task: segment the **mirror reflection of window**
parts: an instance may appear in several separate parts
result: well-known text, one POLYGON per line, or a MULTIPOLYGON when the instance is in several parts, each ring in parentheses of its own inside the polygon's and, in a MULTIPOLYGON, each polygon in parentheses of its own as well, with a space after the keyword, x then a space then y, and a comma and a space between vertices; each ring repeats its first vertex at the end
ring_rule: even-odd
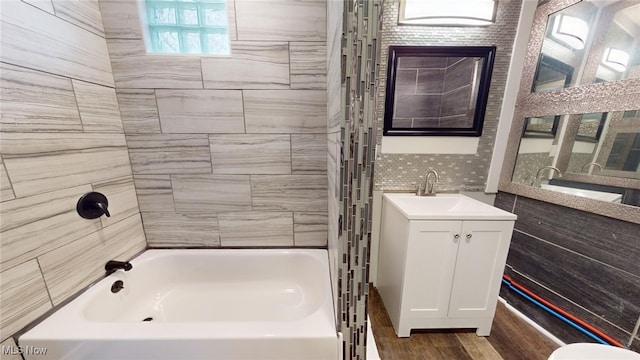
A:
POLYGON ((603 127, 607 117, 607 113, 597 112, 599 113, 595 113, 583 114, 578 130, 576 137, 577 140, 589 142, 597 142, 599 139, 603 129, 603 127))
POLYGON ((525 130, 521 139, 518 151, 516 162, 512 176, 512 182, 526 185, 530 185, 534 182, 537 171, 541 168, 554 165, 560 134, 557 130, 562 128, 563 120, 561 116, 550 115, 550 116, 533 117, 525 119, 525 130))
POLYGON ((605 166, 605 169, 610 170, 616 170, 640 173, 640 133, 617 133, 614 141, 605 166))
POLYGON ((593 113, 583 114, 580 119, 567 166, 566 172, 573 173, 589 173, 594 174, 602 170, 602 165, 596 162, 597 155, 600 148, 598 142, 607 118, 608 113, 593 113))
POLYGON ((532 92, 539 92, 556 90, 572 86, 574 68, 558 60, 543 54, 540 58, 534 81, 532 92))
POLYGON ((552 116, 533 117, 525 119, 525 124, 523 137, 553 138, 556 134, 559 122, 559 116, 552 116))

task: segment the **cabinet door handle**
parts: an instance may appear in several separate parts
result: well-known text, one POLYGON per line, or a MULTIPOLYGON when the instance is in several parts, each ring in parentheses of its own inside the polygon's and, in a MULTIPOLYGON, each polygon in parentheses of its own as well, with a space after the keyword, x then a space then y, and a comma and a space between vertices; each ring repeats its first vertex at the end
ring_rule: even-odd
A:
POLYGON ((470 233, 466 235, 466 239, 471 239, 472 238, 472 234, 470 233))
POLYGON ((458 240, 460 238, 460 234, 455 234, 454 236, 454 240, 458 240))

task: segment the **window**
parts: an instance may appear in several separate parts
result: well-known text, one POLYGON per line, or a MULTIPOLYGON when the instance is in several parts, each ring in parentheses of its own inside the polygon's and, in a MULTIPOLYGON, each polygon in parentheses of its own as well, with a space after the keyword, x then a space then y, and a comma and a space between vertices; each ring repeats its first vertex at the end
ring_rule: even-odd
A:
POLYGON ((155 53, 168 53, 229 55, 230 51, 227 14, 225 6, 225 0, 142 0, 145 8, 146 22, 148 26, 147 39, 147 51, 155 53))

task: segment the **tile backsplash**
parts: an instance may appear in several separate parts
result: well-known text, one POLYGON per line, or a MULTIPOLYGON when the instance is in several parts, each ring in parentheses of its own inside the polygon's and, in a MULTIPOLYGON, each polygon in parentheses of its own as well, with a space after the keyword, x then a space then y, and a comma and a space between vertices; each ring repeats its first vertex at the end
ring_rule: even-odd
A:
POLYGON ((428 46, 496 46, 497 48, 482 134, 475 154, 464 155, 444 154, 394 154, 377 152, 376 159, 374 185, 376 189, 408 190, 415 189, 419 181, 423 181, 427 170, 434 169, 438 171, 441 179, 436 189, 447 190, 483 191, 486 183, 493 149, 511 55, 511 51, 518 22, 521 2, 517 1, 498 1, 495 23, 485 27, 439 27, 398 25, 399 0, 390 0, 383 3, 381 46, 382 50, 379 76, 380 86, 377 92, 377 114, 378 134, 377 143, 381 143, 384 114, 384 104, 387 75, 388 47, 395 45, 428 46))
POLYGON ((139 23, 128 20, 137 16, 138 8, 129 0, 99 0, 122 119, 147 240, 150 247, 327 246, 327 240, 327 170, 327 127, 326 2, 321 0, 299 1, 276 0, 264 1, 253 0, 227 1, 231 53, 229 57, 147 54, 139 23), (128 16, 123 16, 123 9, 127 9, 128 16))
POLYGON ((100 278, 104 273, 104 264, 111 259, 128 260, 146 247, 129 157, 99 10, 97 2, 41 1, 6 1, 2 3, 0 50, 0 106, 2 110, 0 141, 1 164, 0 227, 0 335, 3 345, 15 345, 11 336, 44 313, 100 278), (111 217, 89 220, 81 218, 76 211, 76 204, 81 195, 96 190, 108 196, 111 217))

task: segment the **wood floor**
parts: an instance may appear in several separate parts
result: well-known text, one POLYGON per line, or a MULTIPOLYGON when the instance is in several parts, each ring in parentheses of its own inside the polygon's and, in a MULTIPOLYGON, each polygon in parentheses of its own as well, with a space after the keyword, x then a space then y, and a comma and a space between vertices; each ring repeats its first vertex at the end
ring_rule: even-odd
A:
POLYGON ((391 323, 378 292, 374 287, 370 285, 369 302, 369 314, 371 321, 371 325, 381 360, 481 360, 546 360, 557 345, 505 308, 503 304, 499 302, 490 337, 477 337, 474 329, 436 330, 414 330, 409 338, 398 338, 395 334, 391 323))

